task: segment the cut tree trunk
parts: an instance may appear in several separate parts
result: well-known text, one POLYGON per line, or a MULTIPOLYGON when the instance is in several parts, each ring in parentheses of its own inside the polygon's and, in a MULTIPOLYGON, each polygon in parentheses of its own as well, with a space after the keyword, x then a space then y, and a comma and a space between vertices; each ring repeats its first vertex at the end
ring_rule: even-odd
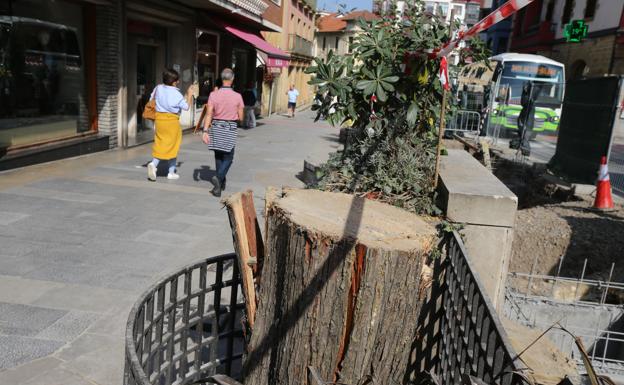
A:
POLYGON ((297 385, 306 383, 306 367, 313 366, 326 381, 356 385, 372 380, 380 384, 402 383, 422 301, 419 294, 423 264, 435 243, 436 233, 433 227, 406 211, 381 203, 345 194, 323 192, 314 190, 285 190, 283 194, 268 199, 265 256, 255 322, 245 360, 245 385, 297 385))

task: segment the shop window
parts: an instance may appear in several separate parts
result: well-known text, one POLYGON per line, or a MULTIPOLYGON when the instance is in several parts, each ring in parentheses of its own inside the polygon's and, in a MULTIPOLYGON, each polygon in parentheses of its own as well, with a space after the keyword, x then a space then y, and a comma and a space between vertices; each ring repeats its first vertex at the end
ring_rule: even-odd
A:
POLYGON ((587 0, 587 1, 584 13, 584 18, 586 19, 590 19, 594 18, 597 6, 597 0, 587 0))
POLYGON ((426 1, 428 2, 425 2, 425 11, 431 13, 431 14, 435 14, 435 3, 430 1, 426 1))
POLYGON ((196 101, 197 107, 201 107, 207 102, 209 95, 217 84, 219 63, 218 57, 219 47, 219 34, 211 31, 200 30, 196 32, 198 36, 197 41, 198 50, 197 55, 197 66, 199 86, 199 94, 196 101))
POLYGON ((449 5, 445 3, 441 3, 439 4, 438 5, 438 11, 439 15, 445 18, 447 17, 449 10, 449 5))
POLYGON ((27 145, 70 137, 90 130, 89 101, 86 88, 85 31, 83 24, 83 5, 63 0, 12 0, 10 9, 0 14, 0 148, 27 145))
POLYGON ((463 17, 463 13, 464 7, 463 7, 460 5, 453 5, 452 10, 455 19, 462 19, 463 17))
POLYGON ((561 22, 561 27, 564 28, 566 24, 570 22, 574 8, 574 0, 565 0, 565 1, 561 22))

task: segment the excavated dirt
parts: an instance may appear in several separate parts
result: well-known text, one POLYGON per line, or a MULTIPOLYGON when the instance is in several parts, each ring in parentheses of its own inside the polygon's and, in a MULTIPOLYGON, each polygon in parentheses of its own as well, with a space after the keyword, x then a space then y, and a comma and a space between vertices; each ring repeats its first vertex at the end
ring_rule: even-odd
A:
POLYGON ((548 385, 555 385, 560 383, 566 377, 572 379, 574 383, 578 383, 579 374, 574 363, 556 348, 547 335, 540 338, 541 331, 530 329, 505 319, 503 322, 505 329, 510 339, 511 344, 517 353, 523 352, 520 358, 530 370, 528 374, 539 384, 548 385))
POLYGON ((561 258, 563 258, 560 275, 564 277, 579 278, 583 269, 585 259, 587 259, 585 277, 602 280, 608 279, 612 263, 616 263, 612 281, 624 282, 624 262, 620 259, 624 251, 624 209, 617 204, 614 212, 599 212, 591 210, 593 198, 588 196, 580 197, 574 195, 572 191, 549 182, 540 172, 525 166, 503 161, 496 166, 495 174, 519 197, 519 209, 517 213, 510 272, 531 273, 556 276, 561 258))

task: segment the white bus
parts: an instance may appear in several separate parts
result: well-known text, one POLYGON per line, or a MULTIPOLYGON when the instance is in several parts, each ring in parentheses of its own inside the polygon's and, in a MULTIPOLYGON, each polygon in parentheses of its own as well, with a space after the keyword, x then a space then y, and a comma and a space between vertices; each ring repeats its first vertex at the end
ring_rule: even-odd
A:
POLYGON ((517 119, 521 109, 520 102, 523 86, 528 81, 533 82, 536 95, 536 107, 533 134, 542 133, 549 133, 554 134, 558 128, 565 88, 565 69, 563 64, 539 55, 511 53, 506 53, 491 57, 489 67, 483 62, 473 63, 463 68, 458 77, 458 97, 460 101, 460 109, 478 111, 487 117, 483 128, 489 134, 496 132, 508 135, 517 130, 517 119))

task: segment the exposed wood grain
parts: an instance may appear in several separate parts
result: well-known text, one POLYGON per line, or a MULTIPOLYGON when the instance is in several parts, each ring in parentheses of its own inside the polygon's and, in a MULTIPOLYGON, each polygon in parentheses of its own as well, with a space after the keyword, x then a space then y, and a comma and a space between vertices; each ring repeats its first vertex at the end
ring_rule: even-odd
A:
POLYGON ((245 298, 245 302, 248 326, 252 329, 255 321, 256 305, 256 297, 253 270, 249 265, 249 261, 251 257, 249 247, 248 234, 245 225, 245 217, 243 205, 243 194, 236 193, 226 199, 224 202, 227 208, 230 224, 232 231, 234 244, 242 280, 242 290, 245 298))
POLYGON ((250 189, 242 193, 241 198, 242 207, 243 211, 245 228, 246 232, 250 257, 255 260, 253 267, 254 275, 256 278, 256 283, 258 284, 264 258, 264 246, 262 236, 257 218, 253 197, 253 193, 250 189))
MULTIPOLYGON (((336 216, 329 218, 314 218, 314 204, 308 211, 296 213, 298 204, 285 205, 285 201, 294 191, 286 189, 284 195, 275 194, 267 198, 265 260, 255 325, 250 340, 244 369, 246 385, 286 385, 307 383, 310 365, 316 369, 316 377, 330 381, 349 384, 363 383, 375 378, 379 384, 402 383, 409 357, 410 347, 415 338, 417 321, 423 299, 418 296, 423 263, 434 244, 435 231, 417 218, 411 224, 422 230, 422 234, 408 233, 402 238, 404 222, 396 219, 399 215, 396 208, 356 198, 345 200, 344 193, 338 198, 351 206, 344 210, 325 209, 336 216), (372 222, 399 227, 381 234, 382 228, 373 228, 370 218, 361 217, 373 216, 372 222), (348 229, 347 236, 337 236, 332 232, 335 227, 348 229), (327 233, 310 227, 311 221, 332 230, 327 233)), ((302 206, 309 203, 308 196, 313 197, 326 206, 339 194, 298 191, 302 206)))

